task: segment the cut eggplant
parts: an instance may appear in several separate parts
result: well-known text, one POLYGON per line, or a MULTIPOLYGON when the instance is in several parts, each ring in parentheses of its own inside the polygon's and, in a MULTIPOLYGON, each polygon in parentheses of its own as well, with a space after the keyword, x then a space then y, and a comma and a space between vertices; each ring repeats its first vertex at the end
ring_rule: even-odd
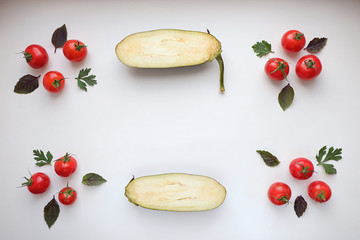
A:
POLYGON ((195 31, 191 31, 172 29, 162 29, 136 33, 128 36, 118 43, 115 50, 119 60, 126 65, 139 68, 170 68, 196 65, 211 61, 215 58, 218 61, 220 69, 220 89, 222 93, 225 90, 223 77, 224 73, 224 64, 221 55, 221 44, 214 36, 209 33, 195 31))
POLYGON ((126 187, 125 190, 125 195, 131 203, 149 209, 169 211, 202 211, 214 209, 221 205, 225 199, 226 195, 226 189, 218 182, 212 178, 204 176, 180 173, 169 173, 171 174, 166 174, 147 176, 132 179, 126 187))

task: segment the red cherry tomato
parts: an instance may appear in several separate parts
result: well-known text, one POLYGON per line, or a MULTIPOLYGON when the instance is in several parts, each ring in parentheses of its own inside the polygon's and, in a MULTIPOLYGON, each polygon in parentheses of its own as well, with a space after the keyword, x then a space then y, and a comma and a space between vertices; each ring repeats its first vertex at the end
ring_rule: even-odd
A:
POLYGON ((71 187, 68 186, 62 189, 61 190, 58 195, 58 198, 61 203, 65 205, 70 205, 74 203, 77 197, 77 192, 71 187))
POLYGON ((50 71, 46 73, 43 78, 43 85, 45 89, 51 92, 58 92, 62 90, 64 88, 65 84, 65 79, 63 75, 59 72, 55 71, 50 71))
POLYGON ((316 201, 321 203, 325 202, 329 200, 332 194, 331 188, 324 182, 322 181, 313 181, 308 187, 308 193, 310 197, 316 201))
POLYGON ((290 52, 298 52, 303 49, 306 43, 306 40, 304 34, 297 30, 289 30, 291 31, 287 31, 283 36, 281 40, 281 43, 284 49, 290 52))
POLYGON ((296 158, 291 162, 289 166, 289 170, 292 176, 297 179, 302 180, 308 179, 309 178, 313 175, 314 171, 314 166, 311 161, 305 158, 296 158))
POLYGON ((49 58, 47 53, 45 49, 41 46, 36 44, 32 44, 27 47, 23 53, 26 60, 29 66, 33 68, 38 69, 44 67, 48 62, 49 58))
POLYGON ((71 61, 75 62, 79 62, 83 60, 87 55, 87 47, 83 42, 76 40, 69 40, 64 44, 63 49, 63 53, 66 58, 71 61))
POLYGON ((75 171, 77 167, 77 162, 75 158, 66 153, 66 155, 57 160, 56 161, 54 167, 55 171, 59 176, 63 177, 67 177, 73 174, 75 171))
POLYGON ((281 182, 275 182, 269 187, 268 192, 268 197, 271 202, 276 205, 282 205, 288 203, 290 198, 291 198, 291 191, 290 187, 286 184, 281 182))
POLYGON ((24 183, 23 182, 22 186, 27 186, 28 189, 31 193, 36 194, 40 194, 45 192, 48 188, 50 184, 50 178, 45 173, 39 172, 34 174, 32 174, 30 179, 24 178, 28 181, 24 183))
POLYGON ((288 63, 284 60, 280 58, 270 58, 265 65, 265 71, 266 73, 271 79, 280 81, 281 80, 285 79, 289 72, 289 67, 288 63))
POLYGON ((304 80, 309 80, 313 79, 318 76, 321 72, 322 68, 322 65, 318 57, 317 57, 313 55, 306 55, 299 59, 299 60, 296 65, 296 73, 298 77, 304 80))

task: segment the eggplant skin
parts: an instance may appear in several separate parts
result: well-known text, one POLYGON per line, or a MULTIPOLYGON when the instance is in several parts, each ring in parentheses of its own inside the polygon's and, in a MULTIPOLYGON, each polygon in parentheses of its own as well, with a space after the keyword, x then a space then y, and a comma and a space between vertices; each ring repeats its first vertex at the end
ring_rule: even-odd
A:
POLYGON ((167 68, 189 66, 196 65, 211 61, 221 53, 221 43, 212 35, 208 33, 196 31, 192 31, 173 29, 161 29, 157 30, 147 31, 132 34, 126 37, 116 45, 115 51, 118 58, 123 64, 133 67, 142 68, 167 68))
POLYGON ((171 211, 186 212, 211 210, 217 208, 224 202, 226 195, 226 189, 219 182, 212 178, 205 176, 182 173, 171 173, 167 174, 163 174, 146 176, 132 179, 125 188, 125 195, 131 203, 141 207, 156 210, 171 211))

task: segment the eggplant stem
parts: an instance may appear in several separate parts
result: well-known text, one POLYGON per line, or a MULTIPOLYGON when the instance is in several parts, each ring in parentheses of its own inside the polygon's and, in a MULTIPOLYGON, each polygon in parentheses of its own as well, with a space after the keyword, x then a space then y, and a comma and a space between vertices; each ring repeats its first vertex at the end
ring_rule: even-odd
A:
POLYGON ((224 62, 222 58, 221 54, 218 54, 216 57, 216 59, 219 65, 220 73, 220 92, 223 93, 224 93, 225 89, 224 84, 224 62))

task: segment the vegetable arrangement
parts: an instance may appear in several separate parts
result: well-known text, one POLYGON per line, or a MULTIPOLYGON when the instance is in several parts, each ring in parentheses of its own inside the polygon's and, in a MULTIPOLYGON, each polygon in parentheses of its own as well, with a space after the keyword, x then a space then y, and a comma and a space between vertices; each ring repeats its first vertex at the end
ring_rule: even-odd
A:
MULTIPOLYGON (((315 38, 309 42, 308 46, 305 49, 306 40, 305 35, 301 32, 297 30, 289 30, 281 37, 281 45, 286 51, 295 53, 299 52, 303 49, 310 53, 310 54, 304 56, 299 59, 296 64, 296 75, 301 79, 305 81, 312 80, 320 74, 322 70, 322 65, 320 59, 313 54, 318 53, 326 44, 328 38, 315 38)), ((290 84, 290 82, 287 78, 290 67, 287 61, 278 57, 268 59, 265 65, 265 74, 271 79, 277 81, 281 81, 285 79, 287 83, 285 87, 283 87, 278 96, 278 100, 279 104, 284 111, 292 104, 295 95, 294 90, 290 84)), ((271 44, 264 40, 257 42, 251 47, 256 54, 260 58, 274 52, 271 49, 271 44)))
MULTIPOLYGON (((87 46, 82 42, 78 40, 67 40, 67 29, 65 24, 53 32, 52 38, 52 42, 55 48, 54 54, 57 48, 63 48, 63 54, 69 61, 76 62, 80 62, 84 60, 87 55, 87 46)), ((29 46, 22 52, 29 66, 35 69, 40 69, 45 67, 49 61, 49 57, 46 50, 41 46, 37 44, 33 44, 29 46)), ((62 73, 55 71, 47 71, 43 78, 43 85, 46 90, 53 93, 61 92, 65 85, 65 78, 62 73)), ((28 73, 19 79, 14 88, 14 92, 20 94, 28 94, 38 89, 40 76, 34 76, 28 73)), ((96 75, 89 75, 91 68, 80 69, 79 75, 76 79, 79 88, 87 92, 87 86, 93 86, 97 84, 97 80, 95 80, 96 75)))
MULTIPOLYGON (((47 165, 51 166, 54 161, 54 170, 57 175, 64 178, 68 178, 74 173, 77 168, 77 161, 74 156, 68 153, 61 157, 53 161, 53 154, 48 150, 46 154, 41 150, 33 150, 33 155, 36 162, 35 164, 38 168, 47 165)), ((37 172, 29 178, 24 177, 27 181, 21 184, 22 187, 26 186, 30 193, 35 194, 41 194, 45 193, 48 189, 51 183, 50 178, 48 175, 42 172, 37 172)), ((50 202, 44 207, 44 219, 47 224, 49 228, 55 223, 60 213, 60 207, 54 195, 50 202)), ((69 186, 69 182, 67 181, 66 187, 64 187, 57 193, 57 197, 60 203, 64 205, 71 205, 76 201, 77 197, 77 192, 74 188, 69 186)), ((88 173, 83 176, 82 181, 84 185, 93 186, 97 186, 108 181, 98 174, 94 173, 88 173)))
MULTIPOLYGON (((326 163, 329 161, 338 161, 342 159, 342 148, 329 147, 328 151, 326 145, 320 149, 318 154, 315 156, 318 163, 317 166, 322 166, 324 169, 326 174, 332 175, 337 173, 333 164, 326 163)), ((312 177, 313 173, 315 172, 313 163, 307 158, 300 157, 291 161, 289 165, 289 171, 291 176, 299 180, 306 180, 312 177)), ((280 182, 275 182, 268 188, 268 198, 273 204, 278 205, 288 204, 291 197, 291 188, 286 183, 280 182)), ((328 184, 322 181, 313 181, 308 186, 307 192, 310 198, 320 203, 326 202, 331 198, 332 192, 328 184)), ((276 156, 265 150, 257 150, 266 165, 272 167, 278 166, 280 162, 276 156)), ((297 216, 301 217, 307 208, 307 201, 300 195, 295 199, 294 206, 294 210, 297 216)))
MULTIPOLYGON (((115 49, 118 59, 127 66, 139 68, 169 68, 198 65, 216 59, 220 69, 220 91, 224 93, 224 64, 221 54, 222 50, 221 43, 209 33, 171 29, 162 29, 137 33, 128 36, 118 43, 115 49)), ((134 178, 125 186, 125 195, 130 202, 143 208, 167 211, 204 211, 218 208, 226 198, 226 188, 214 179, 209 177, 182 173, 172 173, 134 178)), ((284 34, 281 40, 282 47, 289 52, 298 52, 305 50, 311 53, 300 58, 297 63, 295 70, 298 77, 303 80, 311 80, 317 77, 322 71, 322 66, 319 58, 313 55, 325 46, 327 38, 314 38, 305 48, 306 40, 304 34, 296 30, 290 30, 284 34)), ((287 81, 278 96, 278 101, 282 109, 286 110, 292 103, 294 98, 294 91, 288 79, 290 64, 280 56, 269 59, 266 63, 264 69, 267 76, 274 81, 287 81)), ((55 48, 54 54, 58 48, 62 48, 65 58, 73 62, 81 62, 86 58, 88 49, 82 41, 74 39, 68 40, 66 26, 64 25, 54 31, 51 40, 55 48)), ((78 192, 66 182, 66 187, 62 186, 61 190, 57 194, 57 201, 54 193, 52 198, 44 208, 44 218, 49 228, 56 222, 60 212, 58 201, 64 205, 72 205, 77 199, 78 192)), ((301 157, 291 161, 289 165, 289 174, 297 180, 309 180, 315 172, 313 163, 308 159, 301 157)), ((36 44, 27 47, 23 53, 28 65, 35 69, 44 68, 49 61, 49 56, 44 48, 36 44)), ((292 194, 290 186, 283 182, 274 182, 268 189, 267 194, 269 201, 276 205, 289 204, 292 194)), ((327 174, 337 174, 333 164, 327 162, 341 160, 342 149, 330 147, 327 152, 326 146, 321 148, 316 158, 318 166, 322 166, 327 174)), ((36 172, 21 185, 27 187, 29 192, 33 194, 41 194, 47 191, 51 182, 50 177, 42 172, 36 172)), ((68 178, 76 171, 78 162, 73 155, 67 153, 54 162, 54 171, 59 177, 68 178)), ((308 186, 307 191, 310 198, 319 203, 327 202, 332 196, 331 188, 324 181, 313 181, 308 186)), ((60 92, 65 87, 66 77, 58 71, 49 71, 43 75, 43 87, 50 92, 60 92)), ((37 76, 27 74, 19 79, 14 89, 14 93, 27 94, 32 92, 38 88, 41 75, 37 76)), ((80 69, 78 76, 74 78, 79 88, 87 92, 87 86, 93 86, 97 84, 96 76, 90 74, 91 68, 80 69)), ((39 167, 53 164, 53 156, 48 150, 46 154, 41 150, 33 150, 35 165, 39 167)), ((264 40, 252 46, 256 56, 261 57, 274 53, 271 49, 271 44, 264 40)), ((97 173, 88 173, 83 176, 82 183, 89 186, 97 186, 107 181, 97 173)), ((278 166, 280 162, 276 156, 265 150, 257 150, 266 165, 272 167, 278 166)), ((301 217, 307 208, 307 202, 301 195, 296 197, 294 204, 294 209, 297 216, 301 217)))

